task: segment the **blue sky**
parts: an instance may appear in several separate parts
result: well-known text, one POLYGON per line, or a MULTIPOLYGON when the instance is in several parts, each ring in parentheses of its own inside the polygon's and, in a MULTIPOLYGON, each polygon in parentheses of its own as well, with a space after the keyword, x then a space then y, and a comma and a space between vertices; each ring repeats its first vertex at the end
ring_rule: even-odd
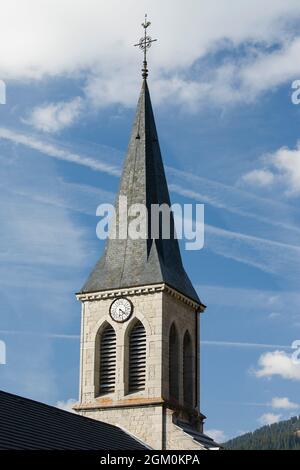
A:
POLYGON ((77 1, 75 8, 66 0, 56 2, 44 0, 44 10, 33 0, 25 0, 18 18, 14 18, 12 2, 3 4, 4 29, 0 33, 0 77, 7 85, 7 104, 0 106, 0 177, 1 249, 0 282, 2 298, 0 337, 7 344, 7 364, 0 367, 2 389, 65 407, 78 393, 80 307, 73 294, 79 290, 104 247, 96 237, 96 208, 101 202, 113 202, 140 88, 140 53, 132 47, 141 34, 140 23, 146 10, 152 22, 151 35, 160 39, 151 50, 149 83, 172 202, 205 203, 205 247, 197 253, 182 250, 185 267, 207 308, 201 323, 201 411, 208 416, 206 428, 220 440, 299 413, 300 366, 291 361, 291 343, 300 338, 299 304, 300 245, 299 240, 300 150, 298 146, 300 123, 300 107, 292 103, 292 82, 300 78, 300 38, 297 34, 300 22, 300 5, 295 1, 265 1, 264 14, 259 15, 261 2, 246 1, 243 9, 236 0, 225 6, 215 1, 157 2, 138 1, 116 2, 77 1))

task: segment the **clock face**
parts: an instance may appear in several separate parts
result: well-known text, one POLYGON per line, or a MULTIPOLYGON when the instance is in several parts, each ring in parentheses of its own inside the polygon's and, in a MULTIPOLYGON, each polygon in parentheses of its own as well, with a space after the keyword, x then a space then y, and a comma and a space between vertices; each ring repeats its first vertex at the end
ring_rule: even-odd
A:
POLYGON ((119 322, 123 322, 127 320, 128 320, 131 315, 133 310, 133 307, 132 302, 125 298, 120 298, 115 300, 114 300, 110 307, 110 315, 113 320, 119 322))

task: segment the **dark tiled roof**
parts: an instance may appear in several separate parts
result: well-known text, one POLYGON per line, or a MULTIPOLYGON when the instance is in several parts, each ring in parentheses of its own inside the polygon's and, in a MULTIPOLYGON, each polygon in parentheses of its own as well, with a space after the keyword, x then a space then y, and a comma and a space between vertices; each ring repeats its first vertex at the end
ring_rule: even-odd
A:
MULTIPOLYGON (((116 239, 108 239, 105 251, 81 291, 84 293, 124 287, 129 287, 161 283, 165 283, 197 302, 201 303, 195 290, 183 267, 178 242, 174 234, 174 222, 172 216, 171 225, 171 239, 158 238, 153 240, 148 235, 148 240, 116 239)), ((120 184, 119 195, 127 197, 128 205, 137 204, 142 204, 148 208, 148 221, 149 233, 151 233, 151 205, 156 204, 167 204, 170 208, 170 199, 160 149, 147 81, 144 80, 137 107, 136 114, 120 184)), ((118 197, 116 203, 116 214, 119 215, 118 197)))
POLYGON ((212 438, 203 433, 201 433, 193 428, 192 426, 182 421, 178 420, 176 424, 179 427, 186 433, 192 437, 194 441, 195 441, 201 444, 206 449, 215 449, 222 448, 222 446, 214 441, 212 438))
POLYGON ((70 450, 143 450, 147 448, 118 427, 78 415, 35 401, 8 393, 0 391, 0 449, 53 450, 53 449, 70 450))

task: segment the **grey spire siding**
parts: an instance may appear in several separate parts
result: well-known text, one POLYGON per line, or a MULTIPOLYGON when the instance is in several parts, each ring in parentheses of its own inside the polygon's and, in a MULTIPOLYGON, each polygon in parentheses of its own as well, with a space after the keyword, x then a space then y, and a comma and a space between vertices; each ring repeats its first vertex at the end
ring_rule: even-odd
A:
MULTIPOLYGON (((174 235, 174 223, 172 218, 172 228, 173 236, 169 239, 158 238, 152 241, 151 237, 146 240, 116 239, 107 239, 105 250, 81 291, 83 293, 152 284, 165 283, 200 304, 200 300, 183 267, 178 242, 174 235)), ((124 166, 118 196, 115 204, 117 217, 119 213, 119 206, 118 201, 119 195, 127 196, 128 206, 138 203, 145 204, 148 210, 148 226, 150 232, 151 222, 151 204, 166 204, 170 207, 170 200, 156 129, 147 81, 143 79, 143 82, 124 166)))

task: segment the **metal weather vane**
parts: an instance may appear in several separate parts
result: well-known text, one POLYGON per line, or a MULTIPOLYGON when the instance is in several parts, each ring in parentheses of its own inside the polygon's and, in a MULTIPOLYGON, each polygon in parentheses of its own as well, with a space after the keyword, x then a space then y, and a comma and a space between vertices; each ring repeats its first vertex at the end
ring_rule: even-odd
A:
POLYGON ((142 72, 142 76, 145 80, 148 76, 147 61, 147 51, 151 46, 153 42, 157 41, 157 39, 153 39, 148 35, 147 34, 147 29, 151 24, 147 19, 147 14, 145 14, 145 19, 143 24, 142 22, 142 26, 144 29, 144 35, 137 44, 133 46, 137 46, 143 51, 144 55, 143 66, 142 72))

